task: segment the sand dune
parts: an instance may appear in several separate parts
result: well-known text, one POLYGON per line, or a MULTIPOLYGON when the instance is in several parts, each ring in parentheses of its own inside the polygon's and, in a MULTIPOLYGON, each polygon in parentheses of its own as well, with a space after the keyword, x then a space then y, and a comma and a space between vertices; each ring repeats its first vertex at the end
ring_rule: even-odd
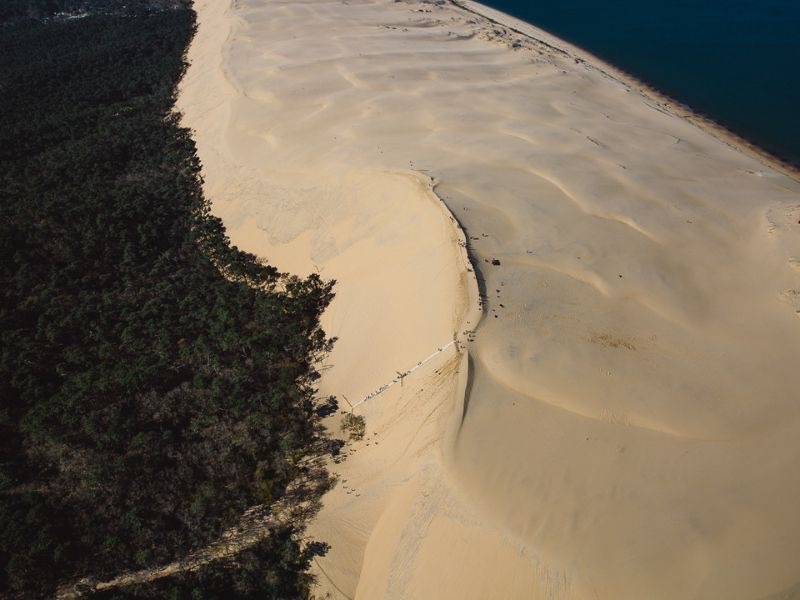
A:
POLYGON ((800 435, 800 184, 693 122, 586 54, 534 28, 476 4, 310 0, 238 0, 234 3, 195 0, 201 23, 178 104, 196 135, 209 196, 236 244, 265 257, 281 269, 336 278, 338 295, 326 317, 327 332, 340 338, 323 378, 322 391, 355 403, 444 346, 443 350, 402 381, 358 406, 368 423, 367 439, 351 446, 346 461, 331 466, 341 477, 310 533, 332 545, 316 566, 322 596, 369 598, 755 598, 797 593, 800 577, 800 435), (466 352, 446 346, 456 335, 466 352))

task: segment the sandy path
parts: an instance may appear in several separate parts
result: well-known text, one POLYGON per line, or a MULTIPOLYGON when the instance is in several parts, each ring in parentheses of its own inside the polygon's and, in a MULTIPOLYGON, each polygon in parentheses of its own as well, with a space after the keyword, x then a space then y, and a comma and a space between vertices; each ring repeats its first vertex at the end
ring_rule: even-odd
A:
POLYGON ((464 355, 448 351, 361 407, 368 420, 368 435, 336 469, 342 476, 311 532, 333 546, 319 562, 321 589, 339 597, 380 598, 676 598, 756 598, 793 589, 800 579, 799 383, 800 379, 800 184, 737 151, 601 69, 593 59, 527 25, 493 14, 546 45, 455 6, 377 0, 356 2, 240 0, 231 12, 220 2, 197 0, 201 23, 180 100, 188 125, 195 129, 209 196, 236 244, 296 273, 318 271, 339 281, 337 299, 325 318, 328 332, 341 338, 324 375, 322 390, 355 402, 450 341, 456 332, 469 344, 470 380, 464 355), (450 213, 464 226, 484 299, 480 322, 474 287, 450 213))

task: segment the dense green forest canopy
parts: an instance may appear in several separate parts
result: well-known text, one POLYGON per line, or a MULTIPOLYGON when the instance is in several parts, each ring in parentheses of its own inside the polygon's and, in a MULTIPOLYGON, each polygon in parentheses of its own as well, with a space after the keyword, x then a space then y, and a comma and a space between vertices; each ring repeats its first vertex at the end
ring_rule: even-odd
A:
POLYGON ((0 23, 29 19, 39 20, 66 19, 87 15, 117 15, 122 16, 139 15, 151 12, 161 12, 166 10, 187 9, 191 4, 189 0, 1 0, 0 5, 0 23))
MULTIPOLYGON (((87 576, 100 581, 124 572, 165 564, 216 541, 251 505, 273 505, 304 477, 328 481, 311 459, 337 446, 320 434, 315 396, 316 364, 332 345, 319 326, 320 315, 332 298, 332 281, 288 276, 232 246, 202 193, 194 142, 172 112, 175 86, 185 68, 184 53, 194 30, 194 13, 181 3, 150 0, 100 0, 2 0, 0 36, 0 339, 0 598, 52 597, 58 587, 87 576), (81 19, 41 19, 62 10, 97 9, 81 19)), ((198 571, 102 594, 102 598, 296 598, 308 594, 307 556, 296 541, 303 523, 287 523, 260 542, 198 571)))

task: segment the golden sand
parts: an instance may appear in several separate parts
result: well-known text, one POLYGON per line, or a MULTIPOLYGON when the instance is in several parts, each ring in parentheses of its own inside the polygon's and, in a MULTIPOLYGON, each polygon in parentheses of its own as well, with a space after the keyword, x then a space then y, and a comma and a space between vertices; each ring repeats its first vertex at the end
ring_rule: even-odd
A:
POLYGON ((320 594, 340 598, 757 598, 800 591, 800 368, 800 184, 697 125, 591 57, 539 30, 477 4, 318 0, 195 0, 200 22, 178 104, 198 144, 208 196, 235 244, 299 275, 315 271, 337 280, 337 297, 325 317, 326 331, 340 338, 324 372, 321 393, 339 396, 341 407, 369 398, 355 409, 367 419, 367 437, 331 468, 341 477, 309 533, 332 546, 315 564, 320 594), (465 261, 465 240, 478 272, 465 261))

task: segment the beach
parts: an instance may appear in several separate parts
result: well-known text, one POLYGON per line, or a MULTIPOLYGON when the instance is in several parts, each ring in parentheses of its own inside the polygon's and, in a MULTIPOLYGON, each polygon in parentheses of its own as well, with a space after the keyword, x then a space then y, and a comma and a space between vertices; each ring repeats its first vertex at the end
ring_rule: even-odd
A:
MULTIPOLYGON (((587 54, 542 31, 473 2, 195 0, 199 25, 178 99, 184 124, 193 130, 203 168, 204 188, 233 243, 285 271, 336 279, 336 297, 324 319, 326 333, 339 339, 321 371, 320 392, 366 418, 366 437, 344 447, 344 459, 330 465, 339 480, 307 534, 331 547, 313 562, 319 597, 356 598, 782 598, 800 594, 800 434, 800 184, 795 176, 587 54)), ((336 435, 340 413, 328 422, 336 435)))

